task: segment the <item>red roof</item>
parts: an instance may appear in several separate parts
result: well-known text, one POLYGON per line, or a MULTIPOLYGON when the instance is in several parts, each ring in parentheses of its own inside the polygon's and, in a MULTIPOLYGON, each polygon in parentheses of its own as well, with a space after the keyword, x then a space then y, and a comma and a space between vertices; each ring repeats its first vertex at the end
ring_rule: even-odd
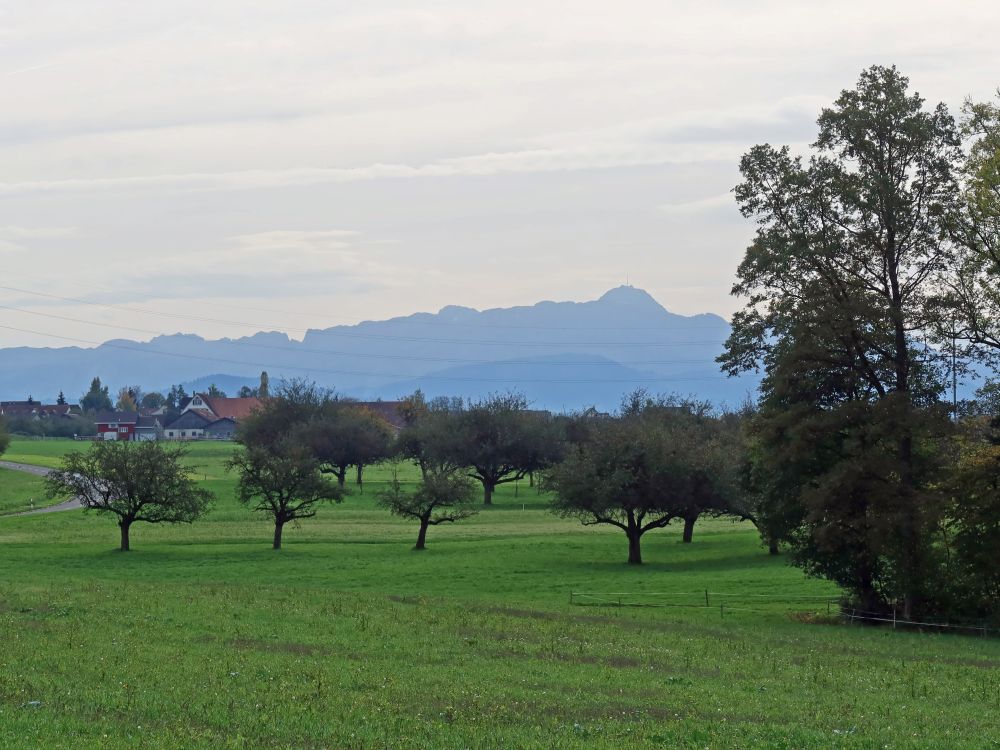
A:
POLYGON ((255 397, 241 398, 227 398, 213 397, 203 394, 198 394, 217 418, 228 418, 238 421, 248 417, 261 406, 261 400, 255 397))

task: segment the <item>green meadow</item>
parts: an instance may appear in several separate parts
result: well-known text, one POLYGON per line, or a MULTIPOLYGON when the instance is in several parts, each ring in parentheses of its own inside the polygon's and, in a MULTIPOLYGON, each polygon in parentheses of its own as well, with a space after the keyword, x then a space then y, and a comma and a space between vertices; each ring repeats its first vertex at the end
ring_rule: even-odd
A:
MULTIPOLYGON (((461 523, 431 528, 425 552, 413 552, 417 526, 392 517, 374 502, 389 469, 368 469, 364 489, 286 532, 284 550, 270 550, 271 526, 233 500, 234 479, 222 467, 232 445, 199 443, 191 452, 192 470, 218 498, 210 515, 190 526, 134 526, 132 553, 119 553, 113 520, 76 511, 0 519, 0 748, 743 748, 1000 748, 1000 641, 978 637, 910 632, 842 625, 826 609, 838 591, 765 553, 752 527, 722 519, 699 522, 692 545, 681 544, 679 527, 644 536, 643 567, 626 566, 626 540, 619 530, 587 527, 548 514, 545 496, 524 484, 502 486, 491 509, 461 523)), ((14 440, 4 459, 54 467, 63 453, 86 443, 14 440)), ((0 512, 9 511, 39 487, 37 478, 0 472, 0 512)))

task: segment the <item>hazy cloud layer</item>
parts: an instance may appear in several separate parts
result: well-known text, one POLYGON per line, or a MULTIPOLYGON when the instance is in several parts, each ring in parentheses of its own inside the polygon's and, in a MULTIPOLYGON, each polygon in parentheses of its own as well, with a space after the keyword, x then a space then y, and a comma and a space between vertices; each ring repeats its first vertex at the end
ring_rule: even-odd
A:
POLYGON ((194 1, 53 0, 0 6, 0 81, 8 103, 0 130, 0 306, 0 326, 0 344, 60 345, 60 341, 10 328, 89 339, 142 335, 114 326, 218 335, 245 334, 243 323, 284 330, 385 317, 450 304, 491 307, 553 299, 588 299, 628 278, 677 312, 732 311, 731 276, 752 230, 730 200, 739 156, 757 141, 805 146, 813 137, 815 116, 867 65, 897 63, 926 98, 956 107, 966 95, 986 99, 1000 83, 995 52, 1000 6, 987 3, 887 2, 703 2, 466 2, 194 1))

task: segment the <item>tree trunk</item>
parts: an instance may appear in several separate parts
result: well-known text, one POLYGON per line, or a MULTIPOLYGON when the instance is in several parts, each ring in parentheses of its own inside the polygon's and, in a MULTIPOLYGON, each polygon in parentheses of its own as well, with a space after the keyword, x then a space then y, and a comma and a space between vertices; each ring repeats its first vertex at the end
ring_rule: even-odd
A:
POLYGON ((534 472, 530 472, 528 473, 529 483, 529 487, 534 489, 535 485, 534 476, 534 472))
POLYGON ((281 549, 282 539, 282 534, 284 521, 276 521, 275 525, 273 541, 273 549, 277 550, 281 549))
POLYGON ((640 565, 642 564, 640 544, 641 537, 641 533, 638 528, 631 528, 627 531, 629 546, 628 564, 640 565))
POLYGON ((768 536, 768 547, 769 555, 779 555, 779 544, 777 539, 772 536, 768 536))
POLYGON ((120 550, 124 552, 130 551, 130 540, 129 536, 131 520, 123 520, 119 522, 121 535, 120 546, 120 550))
POLYGON ((364 468, 363 464, 357 464, 357 470, 356 483, 359 487, 363 487, 363 470, 364 468))
POLYGON ((492 499, 495 488, 495 484, 488 482, 483 482, 484 490, 484 505, 488 506, 492 506, 492 499))
POLYGON ((694 527, 698 517, 695 513, 694 515, 690 515, 684 518, 684 527, 682 541, 684 543, 691 543, 692 541, 694 527))
POLYGON ((428 519, 421 519, 421 523, 416 544, 414 548, 416 550, 425 550, 425 545, 426 535, 429 525, 428 519))
POLYGON ((338 486, 343 489, 345 487, 346 479, 346 467, 334 473, 337 477, 338 482, 338 486))

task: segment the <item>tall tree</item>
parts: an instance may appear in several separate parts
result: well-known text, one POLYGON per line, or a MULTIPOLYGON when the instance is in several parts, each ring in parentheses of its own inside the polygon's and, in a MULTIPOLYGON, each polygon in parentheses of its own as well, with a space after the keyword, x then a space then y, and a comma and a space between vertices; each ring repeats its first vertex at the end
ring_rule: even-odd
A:
POLYGON ((269 377, 267 371, 262 371, 260 375, 259 385, 257 391, 256 396, 262 399, 267 399, 270 395, 269 377))
POLYGON ((116 516, 120 530, 120 550, 130 551, 130 528, 133 523, 190 523, 206 513, 213 498, 211 493, 198 486, 190 475, 190 466, 185 465, 186 447, 179 445, 170 446, 152 441, 136 442, 111 441, 94 443, 87 452, 70 452, 63 459, 61 468, 48 474, 45 480, 48 496, 53 497, 77 497, 87 511, 116 516))
POLYGON ((61 389, 56 400, 57 405, 66 405, 67 402, 64 394, 61 389))
POLYGON ((344 493, 339 487, 327 481, 320 471, 319 463, 306 448, 292 437, 268 448, 252 447, 236 452, 227 464, 227 468, 239 472, 236 494, 240 502, 256 511, 270 516, 274 521, 273 550, 281 549, 284 526, 290 522, 315 517, 318 507, 324 503, 341 501, 344 493))
POLYGON ((109 410, 113 407, 109 394, 109 387, 103 386, 99 377, 94 377, 91 383, 89 391, 82 396, 80 400, 80 406, 83 411, 92 413, 96 412, 109 410))
POLYGON ((963 182, 963 210, 951 228, 960 251, 951 270, 944 277, 947 292, 943 297, 937 328, 939 343, 945 347, 954 346, 956 338, 971 345, 964 353, 990 362, 996 367, 1000 362, 1000 91, 997 103, 967 101, 963 110, 963 134, 970 139, 971 145, 961 171, 963 182))
POLYGON ((942 428, 919 409, 936 401, 941 386, 932 351, 919 338, 938 313, 930 304, 936 276, 946 271, 953 256, 948 231, 959 209, 955 169, 960 157, 958 128, 943 104, 929 110, 896 69, 876 66, 862 72, 856 88, 842 92, 833 107, 821 111, 815 152, 806 164, 786 147, 755 146, 741 160, 742 182, 735 191, 743 215, 758 220, 757 234, 740 267, 733 294, 748 299, 746 308, 735 315, 722 366, 732 374, 764 366, 765 373, 762 419, 795 411, 800 420, 790 427, 806 443, 793 446, 787 432, 769 448, 776 461, 784 450, 829 455, 831 462, 803 460, 796 487, 815 501, 808 544, 800 544, 800 563, 823 575, 834 560, 869 559, 877 563, 860 572, 849 585, 871 603, 893 588, 903 599, 906 614, 916 611, 929 563, 925 532, 929 523, 928 477, 916 447, 942 428), (871 520, 888 535, 884 540, 862 531, 871 520), (852 495, 858 502, 833 502, 852 495))

